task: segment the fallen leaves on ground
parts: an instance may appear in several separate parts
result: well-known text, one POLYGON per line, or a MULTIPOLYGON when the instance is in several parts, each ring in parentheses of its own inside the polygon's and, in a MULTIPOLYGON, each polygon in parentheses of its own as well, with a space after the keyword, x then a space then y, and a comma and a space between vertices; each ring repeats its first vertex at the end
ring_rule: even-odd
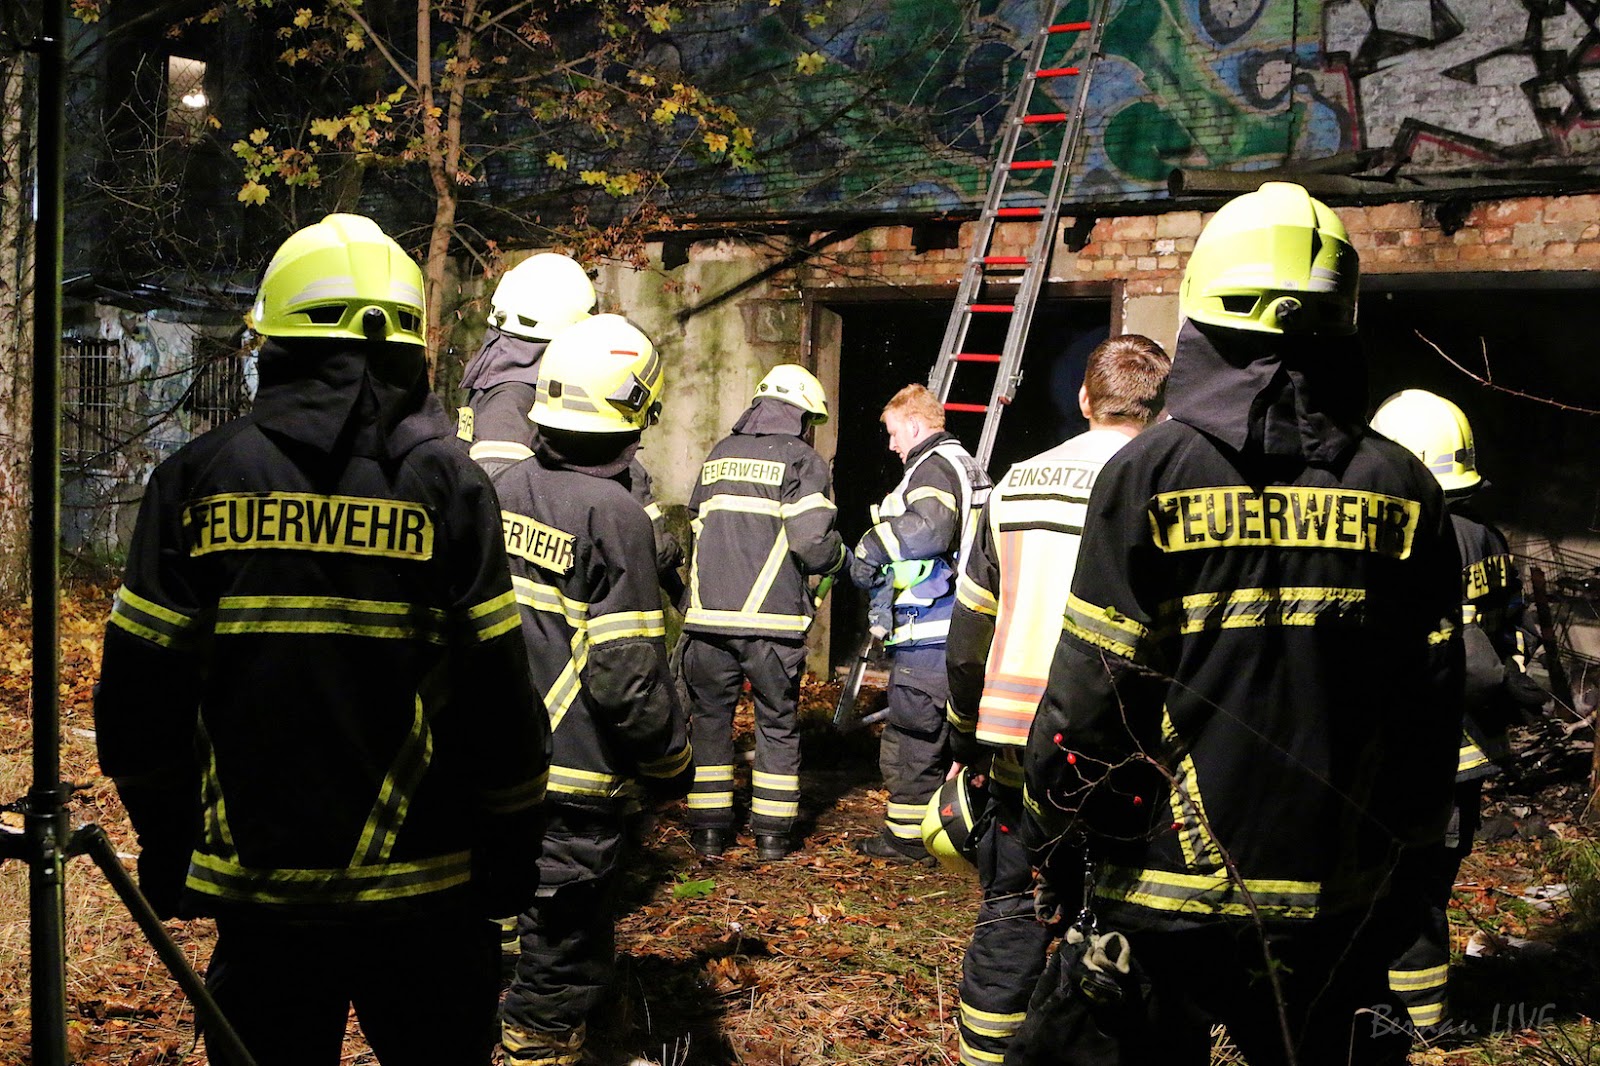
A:
MULTIPOLYGON (((804 849, 779 862, 760 862, 747 832, 718 860, 702 860, 690 849, 681 806, 638 829, 639 851, 626 876, 619 922, 616 994, 591 1032, 597 1048, 679 1066, 737 1063, 783 1066, 823 1063, 943 1066, 957 1061, 954 1024, 961 959, 977 906, 976 883, 938 869, 892 864, 859 855, 853 844, 879 831, 886 797, 876 777, 876 740, 871 729, 840 737, 828 727, 839 686, 806 681, 801 695, 804 849)), ((1594 886, 1600 846, 1578 817, 1585 791, 1565 781, 1528 798, 1493 792, 1485 813, 1507 836, 1480 848, 1462 869, 1450 917, 1458 954, 1475 932, 1507 947, 1495 958, 1457 959, 1451 990, 1464 1028, 1412 1056, 1431 1066, 1473 1066, 1493 1062, 1585 1063, 1600 1005, 1600 906, 1594 886), (1573 897, 1547 900, 1529 889, 1569 880, 1573 897), (1528 940, 1549 950, 1515 947, 1528 940)), ((206 1060, 195 1041, 192 1011, 97 870, 78 859, 68 867, 68 1042, 71 1061, 89 1066, 197 1066, 206 1060)), ((61 774, 74 785, 72 820, 102 824, 124 856, 135 849, 114 789, 96 766, 91 701, 110 596, 105 588, 72 588, 61 602, 61 774)), ((0 1066, 29 1062, 27 869, 0 864, 0 1066)), ((0 613, 0 804, 25 794, 30 783, 29 673, 32 659, 26 611, 0 613)), ((210 922, 168 923, 187 959, 202 967, 214 940, 210 922)), ((343 1061, 350 1066, 372 1066, 374 1060, 351 1021, 343 1061)), ((749 700, 736 715, 736 746, 747 754, 754 744, 749 700)), ((21 826, 15 812, 4 812, 0 825, 21 826)))

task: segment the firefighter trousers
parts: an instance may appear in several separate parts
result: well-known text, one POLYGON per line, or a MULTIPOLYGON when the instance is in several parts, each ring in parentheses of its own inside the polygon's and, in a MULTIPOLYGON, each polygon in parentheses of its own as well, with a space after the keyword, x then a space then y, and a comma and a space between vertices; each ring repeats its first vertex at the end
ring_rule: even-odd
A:
POLYGON ((1423 1034, 1445 1022, 1447 1011, 1447 981, 1451 946, 1447 910, 1460 866, 1471 850, 1480 818, 1482 778, 1456 784, 1455 806, 1445 842, 1424 850, 1406 862, 1395 891, 1411 895, 1422 912, 1418 936, 1390 966, 1388 976, 1390 987, 1404 1004, 1412 1026, 1423 1034))
POLYGON ((941 786, 949 766, 946 749, 949 726, 944 715, 948 687, 944 677, 944 647, 940 645, 895 651, 888 697, 888 717, 880 739, 879 768, 889 794, 884 834, 901 850, 916 853, 924 852, 920 826, 929 799, 941 786))
POLYGON ((1075 1026, 1075 1038, 1054 1044, 1045 1060, 1055 1066, 1209 1066, 1213 1024, 1222 1023, 1245 1062, 1258 1066, 1404 1066, 1411 1041, 1404 1010, 1385 984, 1385 966, 1393 947, 1395 926, 1385 917, 1363 915, 1365 919, 1321 918, 1306 922, 1304 929, 1266 934, 1278 987, 1272 985, 1261 933, 1251 922, 1226 920, 1207 927, 1127 933, 1134 963, 1149 981, 1148 998, 1139 1018, 1109 1039, 1095 1024, 1075 1026), (1285 1050, 1284 1021, 1294 1045, 1293 1060, 1285 1050))
POLYGON ((615 966, 615 890, 618 872, 614 869, 596 879, 571 882, 542 895, 518 920, 521 949, 512 983, 502 1005, 502 1039, 510 1062, 578 1062, 585 1023, 604 1002, 615 966), (551 1052, 563 1047, 570 1055, 551 1052))
POLYGON ((473 916, 449 915, 380 922, 304 922, 236 916, 217 919, 217 942, 206 971, 206 985, 259 1066, 336 1066, 340 1061, 348 1017, 352 1006, 367 1040, 383 1066, 434 1066, 441 1063, 488 1064, 495 1041, 494 1021, 498 991, 498 931, 493 921, 473 916))
POLYGON ((802 642, 702 634, 684 634, 683 677, 691 699, 691 737, 695 761, 695 781, 687 802, 691 827, 729 829, 735 824, 733 718, 745 678, 749 678, 755 713, 755 761, 752 775, 751 828, 755 834, 788 836, 792 831, 799 812, 801 751, 797 717, 799 687, 806 651, 802 642))
POLYGON ((1047 928, 1035 919, 1029 854, 1021 838, 1021 793, 991 788, 991 811, 975 854, 982 897, 972 937, 963 962, 958 1021, 960 1062, 965 1066, 991 1066, 999 1060, 1025 1016, 1027 1004, 1046 965, 1051 938, 1047 928))

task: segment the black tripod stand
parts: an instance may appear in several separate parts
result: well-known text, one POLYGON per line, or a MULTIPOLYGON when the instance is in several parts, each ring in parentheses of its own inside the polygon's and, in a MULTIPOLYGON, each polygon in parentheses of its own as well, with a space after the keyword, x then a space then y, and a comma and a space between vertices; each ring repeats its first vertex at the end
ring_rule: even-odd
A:
POLYGON ((44 0, 36 33, 24 49, 36 56, 38 93, 33 346, 31 474, 32 704, 33 749, 32 786, 25 798, 9 806, 24 813, 23 833, 0 833, 0 861, 16 858, 29 866, 32 1049, 34 1066, 66 1066, 65 861, 73 855, 87 854, 99 865, 158 954, 193 1003, 212 1052, 232 1066, 255 1066, 251 1057, 122 865, 103 830, 91 824, 69 832, 66 806, 72 788, 61 780, 58 695, 59 673, 60 402, 59 398, 65 141, 64 0, 44 0))

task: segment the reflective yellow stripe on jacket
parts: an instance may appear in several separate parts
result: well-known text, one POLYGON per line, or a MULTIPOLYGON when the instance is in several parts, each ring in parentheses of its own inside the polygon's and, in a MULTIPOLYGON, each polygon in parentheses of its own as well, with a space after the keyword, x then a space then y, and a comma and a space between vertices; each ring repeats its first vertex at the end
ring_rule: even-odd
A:
MULTIPOLYGON (((513 574, 513 592, 516 603, 537 611, 559 616, 571 631, 569 659, 552 684, 542 695, 554 731, 577 700, 582 688, 582 673, 588 665, 590 648, 621 640, 664 638, 665 634, 664 613, 660 610, 615 612, 590 617, 591 605, 566 596, 556 587, 513 574)), ((562 791, 552 770, 550 791, 562 791)))
POLYGON ((343 869, 255 869, 222 857, 196 852, 192 857, 186 888, 211 897, 241 902, 303 905, 308 904, 346 904, 400 899, 434 893, 469 883, 471 872, 471 852, 462 851, 423 860, 348 867, 343 869))
POLYGON ((1258 916, 1268 919, 1309 919, 1317 916, 1322 886, 1319 882, 1252 878, 1231 879, 1226 871, 1209 874, 1189 874, 1150 869, 1138 870, 1107 865, 1099 868, 1093 894, 1102 899, 1125 902, 1163 911, 1243 917, 1258 916))
POLYGON ((197 623, 194 618, 144 598, 123 587, 117 591, 109 621, 113 625, 135 636, 164 648, 179 647, 186 643, 197 623))
POLYGON ((782 521, 815 510, 835 510, 835 504, 822 493, 813 493, 793 502, 730 493, 713 496, 701 506, 692 526, 698 538, 707 516, 718 512, 759 515, 779 520, 772 545, 738 610, 706 608, 700 593, 701 564, 698 555, 691 570, 690 605, 684 619, 684 625, 739 630, 790 632, 802 635, 811 625, 811 616, 804 614, 787 614, 762 611, 790 554, 788 532, 782 521))
POLYGON ((420 640, 440 645, 446 641, 445 611, 400 601, 378 601, 341 597, 265 595, 221 597, 217 607, 215 632, 220 635, 263 634, 312 634, 356 636, 383 639, 420 640))
POLYGON ((627 782, 619 775, 597 772, 562 766, 552 766, 550 770, 548 791, 552 794, 562 794, 601 798, 612 798, 619 794, 627 782))
MULTIPOLYGON (((555 587, 513 574, 513 589, 517 603, 533 610, 561 616, 572 632, 570 640, 570 657, 555 680, 542 695, 554 732, 575 701, 581 689, 581 672, 587 664, 588 647, 587 630, 589 604, 566 597, 555 587)), ((556 791, 556 780, 551 776, 550 791, 556 791)))

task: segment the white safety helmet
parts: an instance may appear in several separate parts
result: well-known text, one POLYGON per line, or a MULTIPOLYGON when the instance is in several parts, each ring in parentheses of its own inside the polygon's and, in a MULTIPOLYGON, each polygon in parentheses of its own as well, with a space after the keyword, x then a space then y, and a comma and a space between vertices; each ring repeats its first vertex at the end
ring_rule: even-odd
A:
POLYGON ((491 299, 490 322, 505 333, 531 340, 550 340, 565 328, 587 318, 596 301, 594 286, 581 266, 568 256, 552 253, 539 253, 517 264, 502 276, 491 299))
POLYGON ((791 404, 812 415, 814 424, 825 423, 828 418, 826 396, 819 380, 803 367, 797 364, 780 364, 769 371, 758 385, 752 402, 765 398, 773 398, 791 404))

